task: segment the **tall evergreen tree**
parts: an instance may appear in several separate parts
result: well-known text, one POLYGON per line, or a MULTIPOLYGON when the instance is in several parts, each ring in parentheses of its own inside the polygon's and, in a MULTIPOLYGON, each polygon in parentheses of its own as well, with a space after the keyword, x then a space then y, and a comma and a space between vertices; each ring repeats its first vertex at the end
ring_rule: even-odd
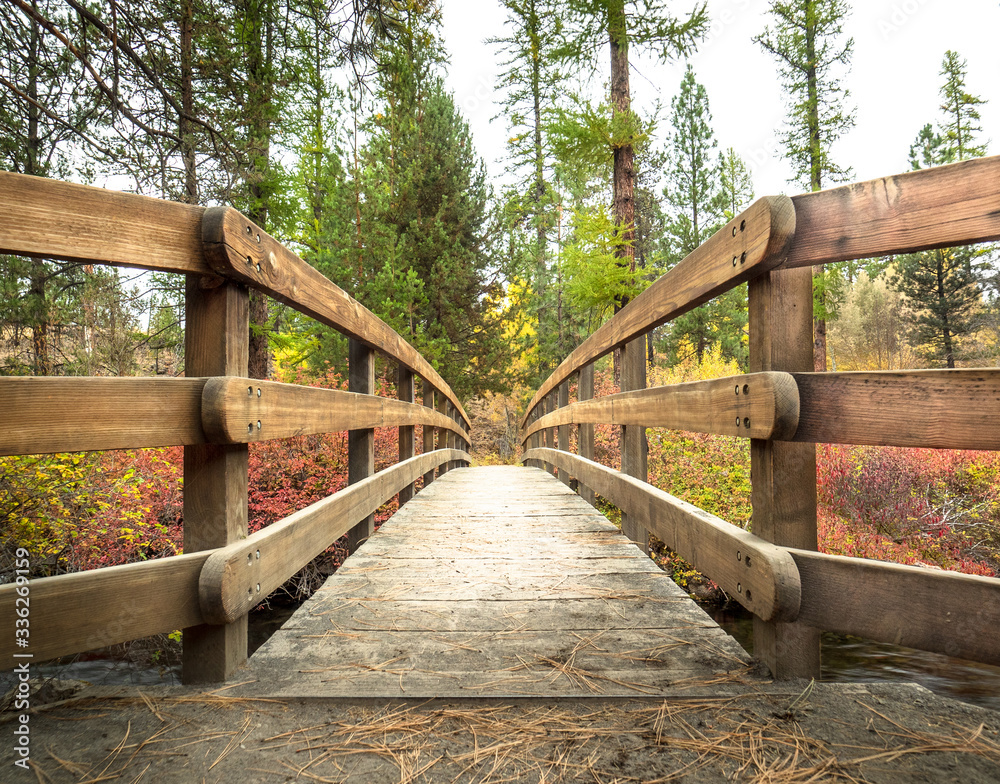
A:
MULTIPOLYGON (((707 27, 706 4, 699 4, 686 19, 678 19, 667 12, 667 4, 659 0, 570 0, 564 4, 566 41, 560 50, 560 55, 580 68, 595 70, 597 53, 607 45, 610 57, 610 81, 609 100, 612 116, 612 126, 622 130, 636 127, 633 117, 629 76, 629 53, 632 46, 648 49, 665 61, 690 52, 707 27)), ((618 263, 633 273, 635 269, 634 235, 635 213, 635 149, 631 133, 610 136, 612 151, 612 211, 615 229, 622 239, 613 243, 618 263)), ((618 300, 616 310, 624 306, 628 300, 618 300)))
MULTIPOLYGON (((671 218, 667 226, 669 266, 674 266, 714 234, 726 221, 727 198, 734 202, 743 196, 733 190, 729 193, 723 192, 723 159, 715 153, 717 145, 711 125, 712 119, 707 92, 697 80, 689 63, 677 94, 671 102, 671 128, 668 144, 667 184, 664 190, 671 218)), ((699 361, 712 344, 720 343, 725 356, 744 359, 743 329, 746 322, 745 294, 739 288, 676 318, 671 324, 666 343, 670 361, 678 361, 682 345, 690 345, 699 361)), ((738 171, 739 159, 730 158, 729 167, 738 171)))
MULTIPOLYGON (((909 299, 914 342, 921 347, 925 359, 954 369, 959 353, 959 340, 973 329, 975 313, 981 302, 981 292, 977 274, 977 249, 965 246, 932 250, 898 257, 892 284, 909 299)), ((979 141, 978 106, 985 102, 965 90, 965 64, 954 51, 948 51, 944 57, 941 74, 945 78, 941 91, 943 116, 937 131, 930 123, 921 129, 910 151, 911 168, 915 170, 950 163, 985 154, 987 146, 979 141)))
MULTIPOLYGON (((829 181, 837 182, 848 178, 851 170, 835 163, 831 156, 832 145, 854 125, 853 111, 847 108, 848 91, 841 84, 838 72, 849 67, 854 43, 852 38, 844 39, 843 22, 851 10, 845 0, 772 0, 770 10, 775 24, 753 39, 778 60, 782 84, 789 101, 787 127, 782 136, 788 158, 794 166, 795 181, 812 191, 819 191, 829 181)), ((814 268, 814 362, 816 371, 826 371, 826 318, 831 315, 826 296, 829 282, 822 266, 814 268)))

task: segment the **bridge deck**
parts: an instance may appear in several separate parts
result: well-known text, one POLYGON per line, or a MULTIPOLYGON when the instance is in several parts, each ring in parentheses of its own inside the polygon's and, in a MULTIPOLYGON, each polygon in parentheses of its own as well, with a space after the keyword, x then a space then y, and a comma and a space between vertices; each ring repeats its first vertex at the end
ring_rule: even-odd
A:
POLYGON ((453 470, 414 497, 343 565, 250 660, 255 695, 389 698, 655 695, 703 684, 752 681, 750 658, 695 603, 597 511, 546 472, 534 468, 488 467, 453 470))

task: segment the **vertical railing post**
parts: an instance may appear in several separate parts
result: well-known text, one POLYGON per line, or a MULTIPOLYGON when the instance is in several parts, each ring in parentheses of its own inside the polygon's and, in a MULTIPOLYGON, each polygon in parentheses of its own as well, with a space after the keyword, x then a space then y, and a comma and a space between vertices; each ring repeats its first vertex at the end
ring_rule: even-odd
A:
MULTIPOLYGON (((422 388, 422 402, 424 406, 433 409, 435 408, 435 398, 436 392, 434 388, 427 379, 423 379, 422 388)), ((434 451, 435 447, 435 428, 428 425, 423 425, 423 453, 428 453, 434 451)), ((423 484, 424 488, 428 487, 433 481, 435 477, 435 470, 432 468, 423 475, 423 484)))
MULTIPOLYGON (((557 429, 552 427, 544 428, 545 438, 545 446, 550 449, 556 448, 555 442, 557 429)), ((544 414, 552 413, 555 409, 556 405, 556 393, 553 392, 545 397, 544 406, 544 414)), ((556 468, 554 464, 545 463, 545 469, 555 477, 556 472, 556 468)))
MULTIPOLYGON (((456 448, 458 440, 457 434, 450 430, 446 431, 446 444, 448 448, 456 448)), ((446 402, 446 415, 454 422, 456 409, 450 401, 446 402)), ((447 464, 447 470, 452 470, 458 467, 457 461, 449 461, 447 464)))
MULTIPOLYGON (((754 534, 778 545, 809 550, 817 550, 816 481, 816 452, 813 444, 753 439, 750 444, 752 489, 752 529, 754 534)), ((812 269, 802 268, 768 273, 749 281, 749 371, 811 372, 813 368, 812 269)), ((820 674, 820 632, 804 625, 766 622, 754 617, 754 655, 768 666, 776 679, 818 678, 820 674)))
MULTIPOLYGON (((539 449, 542 445, 542 436, 540 431, 535 431, 529 438, 528 449, 539 449)), ((528 425, 533 425, 539 417, 539 407, 536 406, 527 420, 528 425)), ((538 468, 543 468, 541 461, 535 460, 528 461, 530 466, 538 468)))
MULTIPOLYGON (((581 457, 593 460, 594 452, 594 424, 580 424, 577 431, 578 453, 581 457)), ((591 400, 594 396, 594 364, 590 363, 580 369, 578 383, 578 401, 591 400)), ((592 505, 596 503, 595 493, 592 489, 580 483, 578 487, 578 491, 581 497, 592 505)))
MULTIPOLYGON (((348 484, 353 484, 374 474, 374 429, 348 430, 348 484)), ((374 351, 364 344, 351 338, 349 344, 349 391, 362 394, 374 394, 374 351)), ((369 515, 355 525, 348 533, 348 552, 352 553, 374 533, 374 515, 369 515)))
MULTIPOLYGON (((184 447, 184 553, 190 553, 224 546, 247 536, 248 504, 248 449, 246 445, 205 444, 184 447)), ((188 275, 186 288, 185 374, 189 377, 224 376, 246 377, 248 372, 249 309, 247 288, 229 281, 210 288, 200 277, 188 275)), ((182 679, 185 684, 222 682, 247 660, 247 616, 226 625, 205 625, 183 629, 182 679)))
MULTIPOLYGON (((570 425, 560 425, 558 428, 558 449, 569 452, 570 448, 569 439, 570 425)), ((561 384, 558 389, 558 408, 562 408, 569 405, 569 384, 567 380, 561 384)), ((559 477, 563 483, 569 486, 571 485, 570 474, 566 469, 559 468, 559 477)))
MULTIPOLYGON (((450 431, 445 428, 436 428, 437 440, 437 449, 443 449, 448 447, 448 436, 450 431)), ((447 415, 449 402, 443 393, 438 392, 436 399, 438 413, 447 415)), ((444 463, 438 469, 438 478, 444 475, 449 469, 449 463, 444 463)))
MULTIPOLYGON (((646 428, 639 425, 622 426, 621 451, 621 469, 623 473, 648 482, 646 428)), ((646 337, 642 336, 623 346, 621 350, 621 387, 623 392, 646 389, 646 337)), ((648 554, 649 550, 649 534, 646 528, 623 511, 622 518, 622 532, 648 554)))
MULTIPOLYGON (((400 364, 397 369, 397 397, 401 402, 414 403, 414 375, 410 369, 400 364)), ((412 425, 398 427, 398 454, 400 463, 413 457, 415 453, 414 433, 416 428, 412 425)), ((400 508, 413 497, 415 490, 415 483, 411 483, 400 490, 398 497, 398 504, 400 508)))

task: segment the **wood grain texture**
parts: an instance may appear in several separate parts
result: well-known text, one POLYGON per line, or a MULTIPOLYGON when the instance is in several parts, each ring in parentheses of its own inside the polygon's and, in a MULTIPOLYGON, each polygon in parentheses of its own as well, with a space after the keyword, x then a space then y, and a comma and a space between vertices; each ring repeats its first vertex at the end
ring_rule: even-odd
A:
MULTIPOLYGON (((96 649, 135 639, 203 624, 199 601, 198 582, 201 570, 210 553, 202 552, 40 579, 30 580, 30 651, 35 662, 96 649)), ((5 662, 12 662, 12 654, 20 651, 15 645, 12 622, 15 617, 16 585, 0 585, 0 617, 8 618, 11 631, 0 639, 0 654, 5 662)))
POLYGON ((792 439, 795 435, 799 419, 799 393, 793 376, 787 373, 761 372, 619 393, 585 401, 579 401, 531 423, 523 432, 525 439, 543 427, 568 424, 588 424, 641 425, 741 437, 792 439))
POLYGON ((420 405, 374 395, 231 377, 216 377, 205 382, 202 400, 202 422, 206 434, 211 440, 226 443, 249 443, 308 434, 325 433, 356 429, 424 425, 464 432, 454 420, 420 405))
MULTIPOLYGON (((557 429, 557 441, 558 449, 566 451, 570 450, 569 433, 569 423, 561 422, 557 429)), ((561 383, 558 388, 556 412, 564 409, 569 406, 569 381, 561 383)), ((571 479, 568 473, 561 469, 558 474, 560 480, 568 487, 571 485, 571 479)))
MULTIPOLYGON (((753 531, 761 538, 782 546, 816 550, 817 545, 816 484, 815 446, 772 440, 750 439, 753 521, 753 531)), ((751 281, 748 288, 750 341, 749 369, 754 372, 811 370, 813 366, 812 269, 772 271, 751 281)), ((818 678, 820 674, 820 644, 818 631, 805 625, 754 618, 754 653, 778 679, 799 678, 818 678)))
POLYGON ((354 527, 354 520, 367 517, 399 491, 429 469, 467 456, 463 451, 445 449, 417 456, 357 482, 335 494, 313 504, 239 542, 213 552, 205 564, 199 579, 200 608, 206 621, 217 624, 230 623, 243 616, 321 552, 354 527))
POLYGON ((208 262, 218 274, 237 279, 268 294, 274 298, 403 364, 447 396, 461 413, 467 428, 470 421, 459 400, 433 367, 407 342, 380 319, 315 269, 271 237, 235 209, 220 207, 206 210, 203 225, 204 254, 208 262))
POLYGON ((567 357, 541 386, 527 407, 521 426, 541 399, 582 367, 660 325, 774 267, 783 261, 796 226, 795 211, 788 197, 766 197, 758 200, 658 280, 594 333, 567 357))
POLYGON ((998 240, 1000 235, 1000 158, 995 156, 892 176, 793 197, 796 220, 795 238, 781 267, 791 268, 845 260, 905 253, 934 248, 998 240))
MULTIPOLYGON (((348 484, 353 485, 375 474, 374 428, 356 428, 348 431, 348 484)), ((374 395, 374 351, 367 345, 352 338, 349 342, 349 388, 351 392, 363 396, 374 395)), ((371 513, 365 512, 361 519, 354 518, 356 524, 347 530, 347 553, 353 553, 374 531, 374 516, 373 509, 371 513)))
POLYGON ((26 377, 0 378, 0 411, 4 412, 5 421, 0 430, 0 455, 13 455, 154 447, 205 443, 206 439, 201 423, 201 398, 206 379, 26 377))
POLYGON ((654 535, 708 576, 745 607, 759 617, 769 619, 794 620, 799 611, 799 580, 794 561, 783 549, 675 497, 645 482, 570 453, 546 449, 527 451, 524 459, 542 459, 565 468, 573 475, 634 518, 654 535))
POLYGON ((206 208, 55 180, 0 171, 0 201, 5 206, 0 212, 0 253, 141 268, 160 271, 206 275, 216 274, 203 257, 200 222, 206 208))
POLYGON ((756 680, 747 655, 648 558, 643 556, 599 513, 557 481, 538 469, 498 466, 455 470, 438 479, 383 525, 250 660, 253 696, 288 696, 419 699, 449 697, 480 698, 658 696, 685 678, 756 680))
MULTIPOLYGON (((577 452, 581 457, 592 460, 594 456, 594 423, 579 422, 577 430, 577 452)), ((594 365, 590 363, 579 370, 577 402, 582 404, 594 398, 594 365)), ((578 481, 578 491, 581 497, 591 505, 596 504, 596 499, 593 489, 578 481)), ((533 440, 532 446, 538 446, 533 440)))
MULTIPOLYGON (((433 386, 427 379, 423 379, 422 386, 422 405, 431 411, 435 411, 435 398, 437 393, 433 386)), ((422 445, 423 453, 427 453, 435 450, 435 428, 427 426, 422 428, 422 445)), ((426 487, 434 480, 436 473, 436 469, 432 468, 423 474, 423 486, 426 487)))
MULTIPOLYGON (((424 407, 415 405, 415 394, 414 373, 403 365, 397 365, 397 398, 403 404, 407 404, 418 409, 418 415, 422 416, 425 412, 424 407)), ((423 421, 410 424, 400 424, 398 434, 398 461, 403 462, 415 456, 415 424, 422 424, 423 421)), ((411 483, 399 491, 398 503, 400 507, 410 500, 415 492, 415 484, 411 483)))
MULTIPOLYGON (((205 444, 184 447, 184 552, 190 553, 222 547, 247 535, 248 505, 248 449, 246 445, 227 445, 205 444)), ((206 279, 189 274, 186 284, 186 314, 185 355, 187 371, 194 376, 243 376, 247 375, 249 339, 249 305, 247 289, 239 283, 223 282, 219 285, 206 285, 206 279)), ((194 626, 183 629, 182 680, 186 683, 222 682, 245 663, 247 655, 247 623, 242 619, 226 627, 194 626)))
POLYGON ((805 442, 880 445, 961 449, 1000 450, 1000 370, 995 369, 943 369, 885 372, 793 373, 801 396, 801 413, 799 429, 790 440, 805 442))
MULTIPOLYGON (((621 469, 622 473, 637 479, 644 483, 648 481, 648 444, 645 425, 641 424, 626 424, 621 426, 620 437, 621 469)), ((621 387, 624 392, 638 392, 647 388, 646 355, 646 338, 642 336, 622 346, 620 352, 621 378, 621 387)), ((622 531, 632 541, 636 543, 645 554, 650 553, 650 536, 648 528, 639 515, 631 514, 623 507, 621 518, 622 531)))
POLYGON ((1000 625, 1000 579, 968 575, 925 568, 825 554, 794 549, 789 551, 798 568, 802 585, 802 600, 799 621, 823 630, 860 636, 868 639, 937 652, 960 658, 1000 665, 1000 635, 995 634, 1000 625))

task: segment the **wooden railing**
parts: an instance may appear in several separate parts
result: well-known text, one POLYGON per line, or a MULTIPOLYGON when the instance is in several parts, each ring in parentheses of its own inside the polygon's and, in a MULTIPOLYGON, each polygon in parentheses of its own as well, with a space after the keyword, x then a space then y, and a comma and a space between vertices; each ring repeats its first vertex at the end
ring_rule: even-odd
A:
MULTIPOLYGON (((345 533, 352 551, 373 532, 373 512, 398 493, 401 504, 413 496, 416 480, 466 463, 470 421, 461 403, 432 366, 406 341, 347 294, 235 210, 192 206, 0 171, 0 253, 140 268, 186 274, 186 378, 0 378, 0 455, 11 455, 184 445, 184 555, 30 581, 29 645, 17 649, 13 627, 0 638, 0 657, 13 665, 16 652, 42 660, 183 628, 183 681, 221 682, 247 659, 247 612, 345 533), (275 438, 349 430, 349 487, 248 537, 248 444, 275 438), (250 286, 334 328, 350 337, 349 392, 247 379, 250 286), (399 427, 399 463, 374 474, 374 427, 399 427), (380 352, 398 365, 398 401, 374 396, 374 352, 380 352), (414 426, 423 425, 423 454, 414 457, 414 426), (423 378, 423 405, 414 404, 414 377, 423 378)), ((16 618, 17 585, 0 585, 0 618, 16 618)))
POLYGON ((754 650, 777 677, 819 677, 819 631, 830 630, 1000 665, 1000 580, 817 553, 815 442, 1000 450, 1000 369, 843 373, 813 373, 812 265, 1000 239, 1000 159, 990 157, 799 196, 760 199, 629 304, 568 356, 542 385, 529 404, 521 426, 525 462, 554 471, 592 498, 598 493, 623 510, 623 531, 644 547, 650 531, 754 613, 754 650), (646 484, 644 429, 661 427, 750 438, 752 483, 752 534, 646 484), (637 366, 644 364, 643 336, 651 330, 745 281, 749 281, 750 374, 648 389, 637 366), (592 461, 594 423, 621 425, 625 431, 621 473, 592 461), (593 361, 622 348, 622 392, 593 401, 593 361), (568 382, 579 375, 579 400, 568 405, 568 382), (568 451, 569 426, 578 425, 578 455, 568 451))

